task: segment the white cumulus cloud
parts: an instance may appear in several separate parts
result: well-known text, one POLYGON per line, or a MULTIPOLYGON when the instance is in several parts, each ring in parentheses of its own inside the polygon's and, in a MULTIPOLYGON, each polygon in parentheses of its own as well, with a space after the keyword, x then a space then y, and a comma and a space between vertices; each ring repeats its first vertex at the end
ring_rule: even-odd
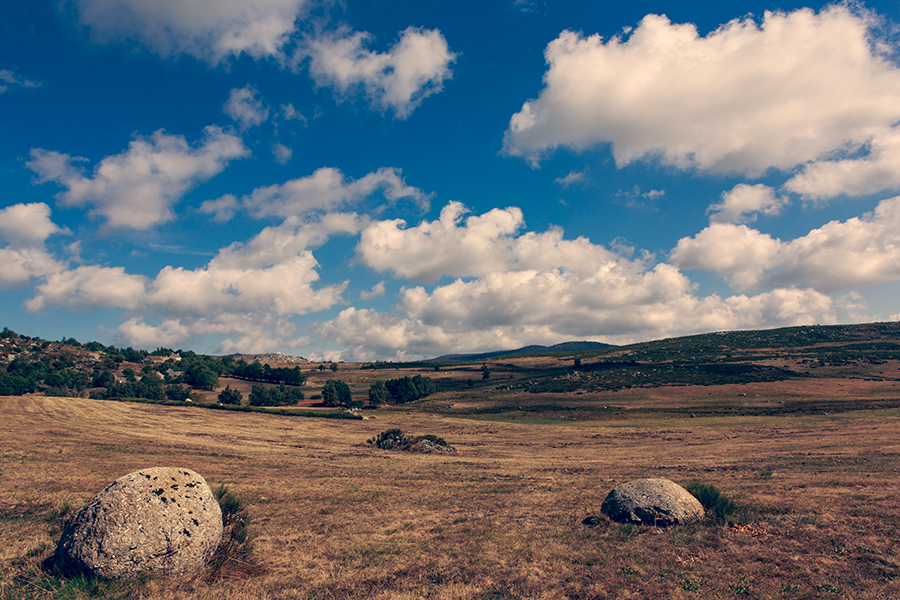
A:
POLYGON ((467 210, 460 202, 450 202, 441 212, 440 219, 407 228, 404 220, 375 221, 363 230, 356 251, 361 262, 378 271, 389 271, 406 279, 434 282, 443 277, 469 277, 510 270, 545 269, 563 267, 581 273, 590 272, 615 259, 615 254, 582 238, 564 241, 562 230, 554 229, 541 233, 519 233, 524 226, 523 212, 517 207, 494 209, 482 215, 474 215, 464 218, 467 210))
POLYGON ((554 179, 554 183, 558 184, 565 188, 575 184, 580 184, 585 182, 586 176, 583 171, 571 171, 565 176, 554 179))
POLYGON ((248 352, 270 350, 290 344, 300 344, 300 338, 292 337, 294 328, 291 319, 295 316, 323 310, 342 302, 347 282, 319 286, 319 264, 311 250, 326 242, 332 235, 357 234, 365 220, 354 214, 331 213, 309 221, 291 217, 278 226, 268 227, 245 243, 236 242, 222 249, 204 266, 193 269, 167 265, 153 278, 129 274, 121 267, 81 266, 71 270, 58 265, 37 288, 37 294, 26 303, 29 310, 40 311, 54 305, 85 309, 108 308, 126 309, 130 313, 117 331, 118 339, 139 347, 174 346, 202 339, 209 335, 228 336, 221 347, 248 352))
POLYGON ((49 306, 66 306, 78 308, 136 308, 144 299, 144 291, 147 280, 144 276, 128 274, 123 267, 104 267, 90 265, 78 267, 72 270, 61 270, 48 276, 45 282, 37 287, 38 294, 26 303, 28 310, 33 312, 42 310, 49 306))
POLYGON ((296 29, 296 22, 306 6, 305 0, 256 0, 250 1, 190 0, 73 0, 81 23, 87 25, 98 40, 136 40, 161 56, 168 57, 183 53, 213 64, 243 53, 255 58, 281 55, 284 47, 296 29))
POLYGON ((828 293, 879 284, 900 279, 900 197, 881 201, 873 212, 845 221, 833 221, 811 231, 807 235, 785 242, 746 226, 716 222, 693 237, 680 239, 669 260, 680 268, 709 270, 727 277, 732 286, 741 290, 792 286, 809 287, 828 293))
POLYGON ((596 34, 588 37, 566 30, 546 48, 547 71, 539 98, 529 101, 512 117, 503 143, 506 153, 525 157, 534 164, 561 145, 579 150, 608 143, 619 167, 641 158, 656 157, 667 164, 716 172, 734 171, 755 174, 772 167, 786 170, 849 146, 863 144, 900 120, 900 70, 880 52, 871 32, 875 17, 861 9, 836 4, 820 11, 766 12, 760 24, 750 17, 733 20, 702 38, 693 24, 674 24, 662 15, 647 15, 631 33, 605 40, 596 34))
POLYGON ((371 290, 363 291, 360 294, 360 299, 365 301, 384 296, 386 288, 384 280, 380 282, 373 286, 371 290))
POLYGON ((738 224, 756 220, 759 213, 769 216, 778 215, 788 202, 786 198, 776 196, 774 189, 762 184, 751 185, 745 184, 739 184, 732 189, 723 193, 721 202, 710 206, 706 212, 711 213, 710 219, 711 223, 733 223, 738 224))
POLYGON ((95 167, 92 176, 86 177, 75 165, 86 160, 57 152, 40 149, 32 149, 28 167, 36 173, 40 182, 54 182, 67 189, 57 197, 65 204, 71 206, 92 205, 94 213, 105 218, 110 227, 118 228, 147 229, 175 218, 172 208, 190 188, 222 171, 230 160, 248 156, 249 152, 240 138, 217 127, 212 126, 205 128, 202 143, 192 146, 181 136, 167 134, 162 130, 157 131, 148 138, 138 138, 129 144, 128 150, 118 155, 106 157, 95 167))
POLYGON ((43 203, 20 203, 0 209, 0 241, 3 245, 0 249, 0 289, 5 289, 28 282, 31 278, 44 276, 56 272, 64 267, 47 252, 44 243, 52 235, 65 231, 52 222, 50 207, 43 203))
POLYGON ((239 124, 242 131, 260 125, 268 119, 269 110, 264 105, 256 89, 248 85, 243 88, 232 89, 223 109, 225 114, 239 124))
POLYGON ((279 143, 275 143, 272 147, 273 154, 277 163, 284 165, 292 158, 293 153, 292 149, 279 143))
POLYGON ((450 51, 446 40, 439 31, 409 27, 400 34, 400 39, 385 53, 374 52, 366 48, 373 37, 368 33, 352 31, 346 28, 322 34, 308 41, 304 54, 309 57, 309 73, 318 86, 332 86, 340 96, 345 97, 362 90, 373 105, 382 110, 392 109, 398 119, 406 119, 424 98, 442 90, 443 82, 452 76, 450 65, 457 56, 450 51))
POLYGON ((304 124, 307 124, 307 120, 305 116, 290 103, 285 105, 281 105, 281 116, 284 120, 288 121, 295 120, 299 121, 304 124))
POLYGON ((833 159, 810 162, 784 184, 784 189, 799 194, 803 199, 821 201, 838 195, 859 196, 900 188, 900 130, 894 127, 873 135, 864 148, 865 156, 857 158, 837 157, 833 159))
POLYGON ((446 205, 439 219, 407 228, 402 220, 374 221, 362 230, 357 250, 358 260, 377 271, 387 271, 405 279, 435 282, 447 276, 455 280, 429 289, 421 284, 403 288, 394 313, 349 307, 333 319, 320 325, 316 331, 325 339, 347 348, 346 356, 366 360, 376 357, 426 357, 451 352, 468 352, 577 339, 590 339, 618 343, 711 330, 776 326, 835 320, 832 300, 820 291, 789 285, 753 296, 698 296, 694 283, 674 265, 655 262, 650 254, 634 259, 630 248, 608 249, 583 238, 567 241, 558 229, 542 233, 524 232, 522 213, 516 206, 467 217, 465 208, 457 202, 446 205))
POLYGON ((561 272, 522 272, 496 275, 468 282, 458 281, 428 293, 422 288, 409 289, 397 312, 386 313, 368 309, 346 308, 335 318, 320 324, 316 330, 323 338, 346 347, 344 359, 371 360, 376 358, 417 359, 457 352, 472 352, 519 347, 534 343, 551 344, 574 339, 624 343, 708 331, 833 322, 832 299, 814 290, 781 289, 752 296, 740 295, 723 298, 715 295, 700 299, 690 292, 690 286, 675 268, 665 266, 634 274, 626 281, 583 280, 561 272), (604 292, 612 291, 612 297, 604 298, 604 292))
POLYGON ((402 199, 410 200, 427 209, 429 197, 420 190, 406 184, 399 169, 381 168, 357 180, 348 179, 339 169, 325 167, 317 170, 311 175, 279 184, 257 188, 239 200, 231 195, 203 203, 201 211, 215 216, 218 220, 227 220, 239 205, 256 217, 261 218, 271 216, 291 217, 316 212, 326 212, 355 205, 377 194, 381 194, 387 202, 392 203, 402 199))
MULTIPOLYGON (((18 87, 31 88, 41 87, 41 83, 29 80, 26 78, 22 77, 11 71, 7 70, 0 70, 0 82, 18 87)), ((8 90, 10 86, 6 85, 0 84, 0 94, 8 90)))
POLYGON ((19 203, 0 209, 0 239, 15 247, 34 246, 39 246, 50 236, 63 230, 54 223, 50 218, 51 211, 49 206, 43 203, 33 203, 27 204, 19 203))

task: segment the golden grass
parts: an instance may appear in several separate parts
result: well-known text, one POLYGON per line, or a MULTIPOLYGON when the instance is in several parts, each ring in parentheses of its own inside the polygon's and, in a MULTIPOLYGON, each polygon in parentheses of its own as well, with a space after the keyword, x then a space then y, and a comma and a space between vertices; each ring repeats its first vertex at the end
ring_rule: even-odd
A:
POLYGON ((375 412, 376 420, 338 421, 87 400, 31 396, 0 399, 0 541, 0 598, 54 598, 40 564, 51 552, 59 532, 49 512, 68 503, 76 509, 118 476, 143 467, 169 464, 197 470, 213 486, 224 483, 247 505, 255 540, 256 570, 226 569, 216 581, 147 581, 118 590, 82 591, 67 597, 332 599, 669 598, 900 598, 900 419, 896 411, 851 413, 836 416, 633 420, 532 425, 459 419, 395 409, 375 412), (706 523, 667 530, 619 525, 601 518, 595 526, 584 525, 614 485, 637 477, 665 477, 680 482, 696 479, 711 483, 748 509, 731 527, 706 523), (437 434, 459 449, 458 455, 415 455, 372 449, 364 440, 394 426, 412 434, 437 434))

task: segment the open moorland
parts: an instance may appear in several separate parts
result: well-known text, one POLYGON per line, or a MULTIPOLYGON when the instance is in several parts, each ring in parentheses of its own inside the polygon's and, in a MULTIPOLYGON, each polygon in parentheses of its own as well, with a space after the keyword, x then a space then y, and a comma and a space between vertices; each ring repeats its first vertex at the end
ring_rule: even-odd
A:
POLYGON ((250 394, 251 382, 222 376, 212 390, 195 389, 191 403, 152 403, 31 394, 0 397, 0 540, 0 598, 472 598, 900 598, 900 328, 896 323, 715 334, 584 352, 509 355, 473 362, 338 364, 335 371, 304 363, 303 399, 293 408, 240 412, 204 409, 226 385, 250 394), (66 518, 115 478, 145 466, 182 466, 201 473, 213 487, 224 485, 244 503, 253 550, 230 558, 220 570, 186 581, 110 582, 60 579, 46 565, 66 518), (616 524, 599 514, 603 498, 618 483, 644 476, 712 484, 736 504, 721 518, 666 529, 616 524), (416 375, 431 377, 438 391, 411 403, 361 409, 343 419, 314 418, 336 412, 319 404, 326 380, 339 378, 361 402, 374 382, 416 375), (377 449, 365 441, 391 428, 443 437, 457 452, 422 454, 377 449))

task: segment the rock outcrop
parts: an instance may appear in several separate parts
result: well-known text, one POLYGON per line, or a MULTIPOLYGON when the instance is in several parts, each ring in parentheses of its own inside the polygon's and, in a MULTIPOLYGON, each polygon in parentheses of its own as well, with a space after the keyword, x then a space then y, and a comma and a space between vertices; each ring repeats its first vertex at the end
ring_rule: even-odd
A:
POLYGON ((221 543, 223 532, 221 509, 204 479, 192 470, 167 467, 155 467, 140 470, 121 477, 89 501, 66 528, 58 544, 56 555, 57 564, 66 572, 83 572, 105 578, 128 577, 147 572, 166 577, 190 576, 203 568, 221 543))
POLYGON ((704 510, 699 501, 684 488, 667 479, 639 479, 619 485, 608 494, 601 507, 601 511, 611 519, 618 522, 662 526, 669 526, 703 519, 704 510))

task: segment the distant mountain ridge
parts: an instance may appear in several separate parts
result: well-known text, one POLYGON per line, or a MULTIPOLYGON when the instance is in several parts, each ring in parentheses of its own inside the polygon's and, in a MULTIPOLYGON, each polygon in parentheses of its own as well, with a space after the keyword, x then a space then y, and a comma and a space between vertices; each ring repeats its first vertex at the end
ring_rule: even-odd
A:
POLYGON ((531 345, 516 349, 473 354, 449 354, 426 360, 421 362, 461 362, 482 360, 528 354, 533 354, 563 352, 585 352, 601 350, 617 347, 614 345, 588 341, 569 341, 550 346, 536 345, 531 345))

